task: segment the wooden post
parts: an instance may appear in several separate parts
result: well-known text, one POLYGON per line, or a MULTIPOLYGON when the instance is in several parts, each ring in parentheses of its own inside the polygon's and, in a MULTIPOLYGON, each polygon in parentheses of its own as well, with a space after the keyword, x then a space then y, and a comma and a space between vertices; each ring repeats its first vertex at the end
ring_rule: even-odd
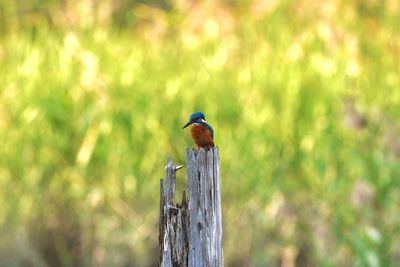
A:
POLYGON ((219 153, 218 148, 213 148, 207 151, 203 149, 187 149, 186 154, 188 179, 187 183, 188 197, 183 191, 182 203, 175 203, 175 189, 176 171, 183 166, 174 166, 171 159, 169 157, 166 167, 166 179, 165 184, 162 178, 160 182, 160 211, 159 234, 159 266, 166 267, 172 266, 195 267, 218 267, 223 266, 222 233, 221 201, 219 167, 219 153))

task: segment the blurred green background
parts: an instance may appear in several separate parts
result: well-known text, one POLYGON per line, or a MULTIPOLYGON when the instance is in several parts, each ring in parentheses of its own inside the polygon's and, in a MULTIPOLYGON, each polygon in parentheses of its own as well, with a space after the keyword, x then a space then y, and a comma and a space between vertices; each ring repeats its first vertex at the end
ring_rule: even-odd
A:
MULTIPOLYGON (((400 261, 400 5, 398 0, 337 1, 299 0, 190 1, 186 0, 155 1, 110 0, 18 1, 0 0, 0 229, 0 266, 157 266, 158 256, 159 179, 164 176, 164 167, 169 153, 177 164, 185 163, 185 148, 194 146, 189 131, 180 129, 193 111, 205 111, 207 121, 214 127, 216 142, 220 149, 223 208, 225 266, 396 266, 400 261)), ((185 188, 185 170, 178 173, 178 193, 185 188)))

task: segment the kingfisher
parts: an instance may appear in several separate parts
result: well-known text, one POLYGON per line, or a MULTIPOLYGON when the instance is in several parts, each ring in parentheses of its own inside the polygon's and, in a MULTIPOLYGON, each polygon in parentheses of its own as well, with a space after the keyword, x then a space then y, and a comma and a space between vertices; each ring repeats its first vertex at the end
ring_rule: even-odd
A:
POLYGON ((182 129, 186 128, 190 125, 192 125, 191 130, 191 134, 195 142, 199 148, 207 148, 214 147, 214 133, 212 128, 205 120, 205 115, 201 112, 194 112, 190 117, 189 121, 184 125, 182 129))

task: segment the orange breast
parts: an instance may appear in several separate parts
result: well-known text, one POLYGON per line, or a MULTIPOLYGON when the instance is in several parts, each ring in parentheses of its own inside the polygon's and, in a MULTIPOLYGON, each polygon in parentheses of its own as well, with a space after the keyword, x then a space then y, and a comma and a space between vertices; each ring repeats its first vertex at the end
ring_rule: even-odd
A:
POLYGON ((191 129, 191 133, 194 140, 198 147, 203 147, 212 146, 213 148, 214 144, 213 139, 210 131, 207 127, 201 124, 194 124, 191 129))

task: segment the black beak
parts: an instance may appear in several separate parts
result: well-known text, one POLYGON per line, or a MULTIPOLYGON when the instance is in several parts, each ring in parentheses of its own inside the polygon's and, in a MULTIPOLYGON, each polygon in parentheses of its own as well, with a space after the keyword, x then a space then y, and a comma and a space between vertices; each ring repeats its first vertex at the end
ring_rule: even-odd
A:
POLYGON ((183 129, 194 123, 194 121, 190 121, 188 122, 184 125, 182 129, 183 129))

